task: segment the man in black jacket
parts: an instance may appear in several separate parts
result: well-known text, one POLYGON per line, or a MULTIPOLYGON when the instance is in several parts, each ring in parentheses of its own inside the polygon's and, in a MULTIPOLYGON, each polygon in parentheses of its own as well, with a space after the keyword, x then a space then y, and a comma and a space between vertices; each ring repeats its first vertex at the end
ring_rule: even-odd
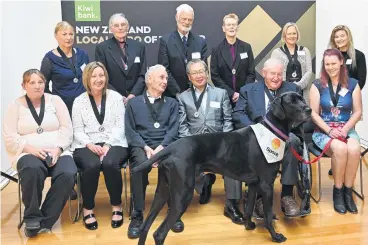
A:
POLYGON ((120 13, 110 16, 109 25, 110 30, 113 34, 113 37, 97 45, 95 51, 95 60, 104 64, 109 74, 109 86, 111 86, 124 97, 124 101, 126 104, 128 100, 143 93, 145 86, 144 76, 146 71, 146 63, 145 46, 141 43, 132 39, 128 39, 127 36, 129 29, 129 23, 124 14, 120 13))
MULTIPOLYGON (((167 86, 168 75, 165 69, 162 65, 156 65, 148 69, 146 76, 146 81, 147 91, 129 101, 126 108, 125 119, 125 132, 131 152, 130 164, 130 168, 134 168, 148 159, 163 149, 178 138, 179 119, 178 102, 173 98, 162 96, 167 86)), ((128 238, 138 238, 140 234, 139 228, 143 221, 143 212, 146 188, 148 184, 148 174, 152 168, 145 171, 132 174, 131 179, 131 184, 133 199, 133 211, 130 224, 128 228, 128 238)), ((172 229, 175 232, 181 232, 184 228, 184 223, 179 219, 172 229)), ((155 164, 151 167, 156 167, 155 164)))
POLYGON ((255 82, 255 72, 254 59, 251 45, 236 38, 236 36, 238 29, 238 16, 232 13, 224 16, 222 29, 225 34, 225 38, 217 47, 213 48, 211 56, 211 77, 215 86, 224 89, 228 92, 232 106, 234 108, 239 96, 239 89, 246 84, 255 82))
POLYGON ((207 56, 207 47, 206 40, 198 35, 191 32, 192 25, 194 20, 194 10, 187 4, 181 4, 176 10, 177 12, 175 16, 177 24, 177 30, 171 33, 165 35, 160 39, 160 43, 158 55, 158 63, 163 65, 166 69, 168 74, 168 87, 165 95, 173 97, 188 89, 190 83, 186 71, 186 64, 193 59, 200 59, 206 62, 207 56))

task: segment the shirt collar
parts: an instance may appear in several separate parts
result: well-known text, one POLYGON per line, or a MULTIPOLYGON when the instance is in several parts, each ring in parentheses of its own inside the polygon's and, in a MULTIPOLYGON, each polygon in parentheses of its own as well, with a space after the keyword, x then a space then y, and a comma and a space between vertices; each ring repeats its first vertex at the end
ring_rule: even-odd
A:
POLYGON ((162 97, 162 95, 161 95, 158 97, 154 97, 149 94, 148 91, 146 91, 147 97, 151 104, 153 104, 156 99, 161 99, 162 97))
MULTIPOLYGON (((193 86, 195 93, 200 93, 202 92, 198 89, 193 85, 193 86)), ((208 84, 207 82, 205 89, 207 92, 208 88, 208 84)))
POLYGON ((181 39, 183 39, 183 36, 186 36, 187 41, 188 40, 189 32, 185 35, 184 35, 180 32, 178 31, 179 34, 181 39))

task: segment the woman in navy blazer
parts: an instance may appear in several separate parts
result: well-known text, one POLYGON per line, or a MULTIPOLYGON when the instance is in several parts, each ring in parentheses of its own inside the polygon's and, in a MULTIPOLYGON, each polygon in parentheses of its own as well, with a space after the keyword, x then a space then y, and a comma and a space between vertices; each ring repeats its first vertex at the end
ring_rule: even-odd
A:
POLYGON ((66 105, 71 116, 72 106, 75 98, 82 94, 85 90, 82 83, 82 75, 84 67, 89 63, 89 58, 86 52, 78 48, 73 48, 74 40, 74 28, 67 21, 61 21, 56 25, 54 33, 56 39, 58 43, 58 47, 46 53, 42 61, 40 70, 45 75, 46 81, 46 85, 45 92, 54 94, 60 96, 66 105), (52 80, 52 90, 49 89, 49 84, 52 80))

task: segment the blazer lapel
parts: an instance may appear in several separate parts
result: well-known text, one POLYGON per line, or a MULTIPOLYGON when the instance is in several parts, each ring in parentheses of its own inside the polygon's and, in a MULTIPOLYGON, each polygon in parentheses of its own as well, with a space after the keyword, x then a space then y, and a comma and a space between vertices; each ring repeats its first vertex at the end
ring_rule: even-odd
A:
POLYGON ((224 39, 222 48, 221 49, 221 55, 223 58, 225 62, 228 66, 230 71, 233 69, 232 65, 233 61, 232 63, 232 58, 229 47, 226 44, 226 39, 224 39))
POLYGON ((191 32, 189 32, 188 37, 188 51, 187 55, 188 61, 192 60, 192 53, 193 53, 195 49, 195 45, 194 38, 191 32))
POLYGON ((260 106, 256 106, 262 113, 262 115, 264 115, 266 110, 265 99, 265 91, 264 93, 265 84, 263 80, 258 82, 259 84, 258 86, 254 86, 253 93, 256 99, 257 98, 259 99, 254 103, 256 103, 260 106))
POLYGON ((237 71, 241 60, 240 57, 240 53, 242 52, 243 48, 237 38, 236 43, 238 44, 234 47, 236 47, 235 50, 235 64, 234 66, 236 71, 237 71))
POLYGON ((213 92, 213 88, 212 86, 208 84, 206 90, 207 88, 207 98, 206 105, 205 118, 207 118, 207 115, 210 109, 210 102, 213 101, 214 101, 215 94, 213 92))
POLYGON ((126 74, 126 72, 123 66, 121 54, 122 51, 121 50, 118 43, 117 42, 114 38, 112 38, 110 43, 109 48, 110 53, 113 59, 122 71, 126 74))
POLYGON ((136 57, 136 55, 134 51, 135 51, 134 43, 129 41, 128 39, 127 42, 127 48, 126 53, 127 51, 127 56, 128 70, 123 72, 126 72, 126 74, 129 74, 129 72, 132 67, 136 57))
MULTIPOLYGON (((185 61, 186 58, 184 52, 184 46, 179 34, 178 31, 174 31, 172 36, 173 42, 175 46, 178 50, 180 55, 181 56, 183 61, 185 61)), ((184 63, 186 62, 182 62, 184 63)))

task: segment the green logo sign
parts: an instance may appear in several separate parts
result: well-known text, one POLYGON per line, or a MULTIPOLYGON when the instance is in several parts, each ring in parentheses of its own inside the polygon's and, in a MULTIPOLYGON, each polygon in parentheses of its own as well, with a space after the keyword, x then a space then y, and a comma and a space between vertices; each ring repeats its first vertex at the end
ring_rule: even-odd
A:
POLYGON ((75 20, 78 21, 101 21, 100 1, 101 0, 96 0, 94 1, 75 1, 75 20))

